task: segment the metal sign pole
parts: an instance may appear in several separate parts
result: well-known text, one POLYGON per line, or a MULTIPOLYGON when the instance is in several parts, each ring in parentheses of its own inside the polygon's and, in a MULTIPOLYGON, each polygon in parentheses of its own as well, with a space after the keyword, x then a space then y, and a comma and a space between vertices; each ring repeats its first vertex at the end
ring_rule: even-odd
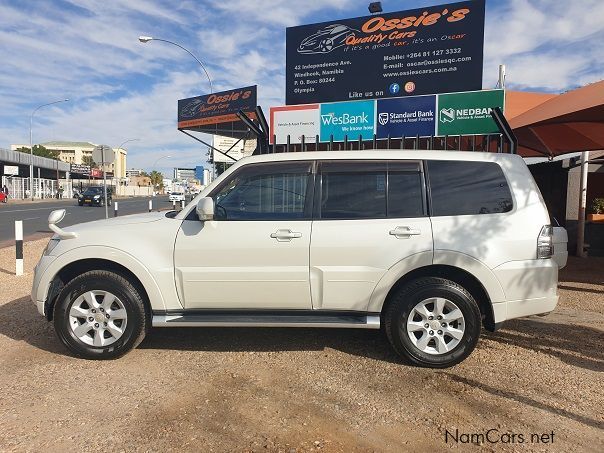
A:
POLYGON ((103 179, 104 184, 103 188, 104 196, 105 214, 105 218, 108 219, 108 215, 107 196, 106 180, 105 163, 105 158, 104 160, 105 154, 105 147, 102 147, 101 153, 102 159, 103 179))

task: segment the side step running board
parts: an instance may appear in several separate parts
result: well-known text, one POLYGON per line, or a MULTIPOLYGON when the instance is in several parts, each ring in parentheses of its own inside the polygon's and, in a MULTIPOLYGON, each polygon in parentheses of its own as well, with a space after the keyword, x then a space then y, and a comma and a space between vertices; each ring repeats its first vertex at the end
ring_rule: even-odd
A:
POLYGON ((302 327, 343 328, 380 329, 380 314, 358 314, 344 313, 340 314, 332 312, 326 313, 304 311, 297 313, 251 312, 247 313, 239 311, 231 313, 209 310, 205 312, 197 311, 193 313, 182 312, 178 313, 154 313, 152 320, 152 327, 302 327))

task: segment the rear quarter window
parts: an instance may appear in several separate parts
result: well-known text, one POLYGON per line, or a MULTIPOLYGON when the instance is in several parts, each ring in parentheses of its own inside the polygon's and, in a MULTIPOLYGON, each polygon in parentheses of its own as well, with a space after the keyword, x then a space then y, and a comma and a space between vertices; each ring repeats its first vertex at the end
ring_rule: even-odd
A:
POLYGON ((501 167, 496 162, 441 161, 427 161, 431 195, 432 216, 477 215, 510 212, 513 208, 513 201, 510 189, 501 167))

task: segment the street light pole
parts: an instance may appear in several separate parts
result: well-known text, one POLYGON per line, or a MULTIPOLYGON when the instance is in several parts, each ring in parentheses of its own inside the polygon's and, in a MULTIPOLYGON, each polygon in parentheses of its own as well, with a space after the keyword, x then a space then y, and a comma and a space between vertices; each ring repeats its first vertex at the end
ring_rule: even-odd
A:
MULTIPOLYGON (((210 94, 214 93, 213 92, 213 86, 211 78, 206 68, 202 62, 190 51, 183 46, 179 44, 172 41, 148 36, 139 36, 138 40, 142 43, 146 43, 153 40, 168 43, 180 48, 186 52, 194 58, 201 67, 203 71, 207 77, 209 83, 210 89, 210 94)), ((214 151, 212 148, 212 171, 213 177, 215 174, 214 151)))
MULTIPOLYGON (((119 152, 120 149, 122 149, 123 145, 130 142, 136 141, 140 141, 140 139, 138 138, 131 138, 133 139, 128 139, 124 141, 118 146, 117 151, 119 152)), ((115 179, 115 175, 114 173, 114 177, 115 179)))
POLYGON ((30 191, 31 201, 35 200, 34 199, 33 182, 33 118, 36 112, 43 107, 48 106, 55 104, 69 101, 69 99, 63 99, 40 105, 33 110, 30 116, 30 191))
POLYGON ((171 158, 173 156, 169 155, 164 155, 155 160, 152 167, 152 174, 155 171, 156 165, 161 159, 167 158, 171 158))
POLYGON ((208 79, 210 87, 210 94, 214 93, 213 92, 213 88, 212 81, 208 72, 203 63, 190 51, 186 48, 179 44, 172 41, 163 39, 146 36, 139 36, 138 40, 142 43, 146 43, 153 40, 167 43, 171 44, 180 48, 186 52, 194 58, 201 67, 208 79))

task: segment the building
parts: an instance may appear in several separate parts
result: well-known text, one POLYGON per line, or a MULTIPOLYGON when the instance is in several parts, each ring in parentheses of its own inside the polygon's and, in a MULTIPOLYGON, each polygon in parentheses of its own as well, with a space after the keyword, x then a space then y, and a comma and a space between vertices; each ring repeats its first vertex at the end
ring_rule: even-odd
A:
MULTIPOLYGON (((71 164, 83 164, 88 165, 92 158, 92 151, 98 145, 93 143, 87 142, 52 141, 39 144, 47 149, 59 152, 59 160, 71 164)), ((115 158, 114 162, 105 166, 105 170, 117 178, 126 178, 126 166, 127 152, 124 148, 114 149, 115 158)), ((17 144, 11 146, 11 150, 15 150, 24 147, 29 149, 29 144, 17 144)), ((95 163, 97 167, 100 167, 100 163, 95 163)))
POLYGON ((196 179, 196 175, 195 168, 181 168, 175 167, 173 171, 173 179, 175 180, 182 181, 186 180, 191 181, 196 179))

